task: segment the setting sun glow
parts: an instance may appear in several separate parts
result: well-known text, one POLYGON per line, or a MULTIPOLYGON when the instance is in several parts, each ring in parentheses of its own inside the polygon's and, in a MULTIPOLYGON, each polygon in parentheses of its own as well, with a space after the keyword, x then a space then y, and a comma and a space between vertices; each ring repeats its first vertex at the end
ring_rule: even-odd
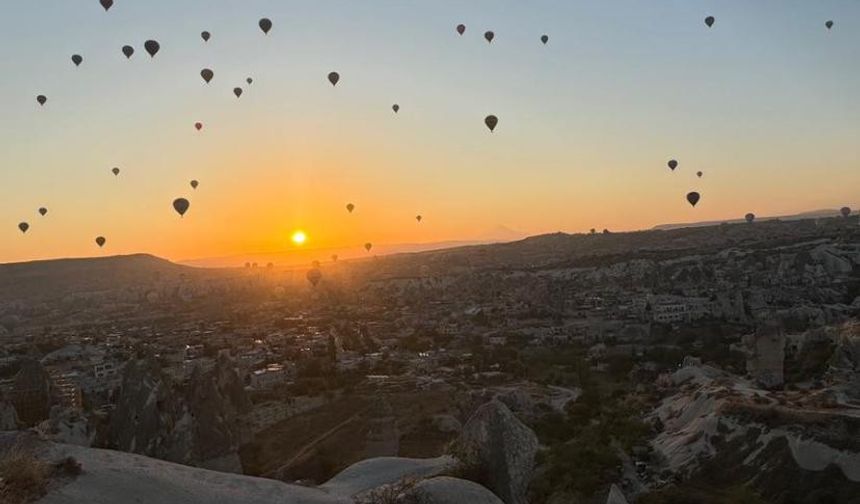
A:
POLYGON ((301 230, 297 230, 292 233, 291 240, 295 245, 299 246, 304 244, 307 238, 306 234, 301 230))

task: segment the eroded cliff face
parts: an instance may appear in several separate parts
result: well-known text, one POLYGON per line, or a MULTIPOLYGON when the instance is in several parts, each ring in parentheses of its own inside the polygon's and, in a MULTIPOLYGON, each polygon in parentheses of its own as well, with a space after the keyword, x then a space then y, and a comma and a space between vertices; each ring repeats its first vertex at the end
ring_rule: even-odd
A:
POLYGON ((162 371, 153 360, 142 359, 131 362, 126 367, 116 408, 111 416, 106 445, 113 448, 189 465, 214 468, 223 471, 242 472, 238 457, 238 448, 242 441, 241 414, 249 410, 250 402, 245 394, 241 379, 232 360, 226 356, 220 356, 213 369, 206 371, 195 370, 186 383, 177 383, 162 371))
POLYGON ((860 409, 849 403, 841 403, 830 388, 817 391, 769 391, 750 381, 707 366, 691 366, 677 371, 672 378, 679 389, 663 401, 652 416, 662 428, 652 442, 652 447, 661 456, 664 468, 683 479, 705 474, 732 482, 742 482, 756 489, 761 495, 774 502, 818 502, 822 498, 836 499, 832 502, 847 502, 860 493, 860 409))

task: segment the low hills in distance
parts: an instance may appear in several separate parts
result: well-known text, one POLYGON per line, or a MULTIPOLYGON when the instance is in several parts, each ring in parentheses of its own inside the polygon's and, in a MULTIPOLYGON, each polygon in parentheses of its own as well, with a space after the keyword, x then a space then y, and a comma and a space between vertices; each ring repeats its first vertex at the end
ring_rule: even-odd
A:
MULTIPOLYGON (((734 223, 707 224, 619 233, 574 234, 558 233, 539 235, 505 243, 477 244, 449 242, 449 248, 384 255, 386 248, 381 246, 360 260, 342 260, 337 263, 339 268, 350 268, 359 277, 372 278, 415 277, 423 267, 425 274, 436 275, 457 274, 480 269, 543 269, 587 267, 634 259, 661 259, 673 256, 705 254, 732 247, 788 246, 801 241, 831 238, 859 225, 857 215, 846 219, 829 212, 827 218, 763 219, 752 224, 734 223)), ((66 259, 0 264, 0 303, 39 299, 57 299, 70 294, 116 290, 169 278, 192 280, 248 274, 268 269, 263 262, 256 268, 244 268, 239 264, 232 268, 204 268, 175 263, 147 254, 98 258, 66 259)), ((292 271, 293 278, 303 279, 303 272, 313 260, 320 260, 324 271, 334 265, 328 256, 315 257, 309 256, 301 265, 288 267, 275 263, 275 272, 292 271)))

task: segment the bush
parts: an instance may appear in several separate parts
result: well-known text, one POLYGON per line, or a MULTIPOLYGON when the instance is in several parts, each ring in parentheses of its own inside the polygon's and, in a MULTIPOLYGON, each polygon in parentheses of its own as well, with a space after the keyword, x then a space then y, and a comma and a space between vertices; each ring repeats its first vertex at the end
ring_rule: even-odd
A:
POLYGON ((9 504, 17 504, 34 500, 44 494, 51 473, 50 466, 36 457, 32 450, 19 443, 10 448, 0 456, 0 501, 9 504))

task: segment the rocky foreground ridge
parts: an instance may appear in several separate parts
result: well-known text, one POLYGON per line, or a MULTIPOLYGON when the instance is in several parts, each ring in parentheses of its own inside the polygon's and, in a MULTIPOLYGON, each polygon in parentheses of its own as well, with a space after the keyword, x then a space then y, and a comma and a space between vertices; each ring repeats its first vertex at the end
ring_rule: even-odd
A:
POLYGON ((61 460, 75 460, 81 471, 73 477, 51 482, 46 493, 38 502, 48 504, 112 504, 122 502, 156 502, 160 504, 263 503, 297 503, 318 504, 396 502, 434 504, 524 504, 538 446, 534 432, 517 419, 501 401, 493 400, 480 407, 466 425, 456 444, 461 448, 458 455, 424 459, 385 457, 367 459, 352 465, 322 485, 312 487, 188 466, 131 453, 60 443, 35 437, 34 433, 7 433, 0 447, 25 442, 31 445, 38 458, 51 463, 61 460), (480 478, 481 484, 459 477, 466 474, 480 478))

